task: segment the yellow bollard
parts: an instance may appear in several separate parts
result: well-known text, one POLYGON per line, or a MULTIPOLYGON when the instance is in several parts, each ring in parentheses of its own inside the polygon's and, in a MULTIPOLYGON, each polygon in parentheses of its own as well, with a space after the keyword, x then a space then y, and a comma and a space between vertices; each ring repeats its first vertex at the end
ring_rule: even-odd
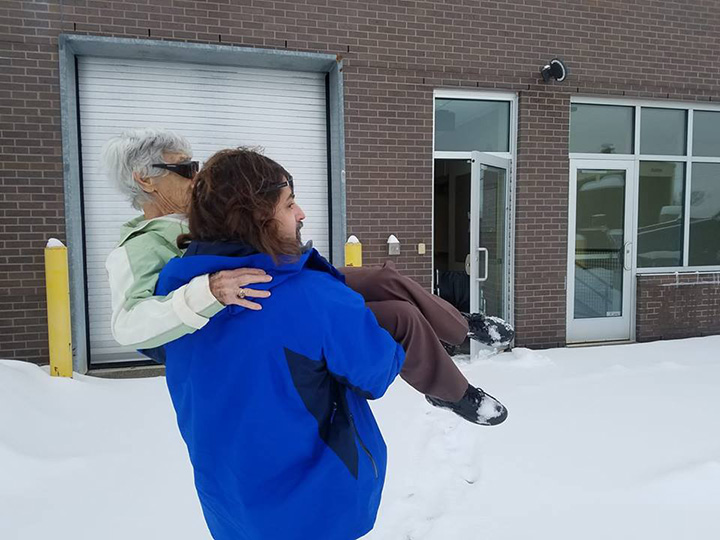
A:
POLYGON ((50 372, 52 376, 72 377, 72 348, 69 287, 67 248, 58 239, 50 239, 45 249, 45 265, 49 344, 50 364, 50 372))
POLYGON ((362 245, 356 236, 352 235, 348 239, 345 245, 345 266, 352 267, 362 267, 362 245))

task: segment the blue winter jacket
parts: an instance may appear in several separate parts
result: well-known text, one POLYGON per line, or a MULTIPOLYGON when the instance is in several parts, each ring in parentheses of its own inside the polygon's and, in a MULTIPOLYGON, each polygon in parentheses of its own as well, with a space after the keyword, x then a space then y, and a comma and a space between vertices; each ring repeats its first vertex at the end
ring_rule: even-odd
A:
POLYGON ((272 295, 258 312, 229 305, 200 330, 166 345, 167 384, 194 470, 195 483, 209 529, 216 540, 343 540, 359 538, 372 529, 379 505, 386 467, 386 447, 367 401, 382 396, 402 368, 404 351, 378 323, 360 296, 345 285, 343 276, 312 248, 294 262, 277 266, 267 254, 248 254, 248 249, 237 244, 192 244, 183 258, 171 260, 161 272, 156 293, 163 296, 201 274, 242 267, 261 268, 274 277, 272 282, 252 288, 270 288, 272 295))

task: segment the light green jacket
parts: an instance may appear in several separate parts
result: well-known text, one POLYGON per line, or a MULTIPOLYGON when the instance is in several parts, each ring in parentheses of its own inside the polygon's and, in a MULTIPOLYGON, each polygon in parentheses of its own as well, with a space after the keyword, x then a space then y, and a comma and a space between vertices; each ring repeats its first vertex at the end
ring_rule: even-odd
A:
POLYGON ((216 300, 210 291, 208 275, 198 276, 185 285, 166 296, 155 296, 154 292, 160 271, 171 258, 182 256, 183 251, 177 247, 176 240, 179 235, 188 232, 186 217, 181 215, 170 215, 148 220, 140 216, 123 225, 120 242, 110 254, 106 262, 112 297, 112 332, 115 339, 121 345, 141 349, 160 346, 203 327, 213 315, 220 311, 224 306, 216 300))

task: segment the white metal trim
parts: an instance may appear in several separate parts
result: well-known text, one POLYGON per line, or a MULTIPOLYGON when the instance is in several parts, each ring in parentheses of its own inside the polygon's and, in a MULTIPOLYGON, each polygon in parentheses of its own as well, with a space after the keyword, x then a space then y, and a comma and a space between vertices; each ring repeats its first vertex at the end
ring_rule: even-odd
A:
MULTIPOLYGON (((479 289, 480 289, 479 278, 479 227, 480 219, 479 212, 482 207, 482 203, 480 199, 482 195, 482 181, 483 169, 480 159, 480 152, 472 152, 471 167, 470 212, 470 243, 469 247, 470 273, 469 279, 470 285, 470 312, 481 312, 479 289)), ((472 358, 478 353, 478 346, 472 339, 470 345, 470 352, 472 358)))
POLYGON ((637 268, 637 275, 651 275, 658 274, 656 275, 676 274, 674 273, 680 274, 711 273, 716 273, 720 272, 720 265, 713 266, 699 266, 677 267, 665 267, 637 268))
POLYGON ((591 96, 571 96, 571 104, 591 104, 598 105, 637 106, 644 107, 695 110, 720 111, 720 104, 705 102, 680 101, 674 100, 641 98, 639 99, 591 96))
MULTIPOLYGON (((473 151, 461 151, 457 152, 453 151, 435 151, 434 154, 434 159, 472 159, 472 155, 473 151)), ((483 152, 484 156, 485 155, 491 156, 503 159, 511 159, 512 156, 510 152, 483 152)))
MULTIPOLYGON (((630 189, 626 189, 626 198, 630 192, 632 200, 626 202, 626 206, 631 213, 631 221, 629 229, 631 237, 632 246, 631 259, 631 268, 628 285, 631 289, 628 309, 630 310, 630 332, 629 337, 631 341, 635 341, 636 337, 637 323, 637 277, 638 241, 639 194, 639 160, 635 159, 632 163, 632 168, 629 172, 632 176, 630 189)), ((639 141, 636 146, 636 151, 639 151, 639 141)))
POLYGON ((638 273, 642 277, 670 276, 689 276, 693 275, 697 276, 704 275, 714 275, 716 276, 720 274, 720 266, 715 270, 704 270, 684 271, 671 271, 665 270, 660 272, 644 273, 638 273))
POLYGON ((510 158, 497 156, 493 154, 484 152, 472 152, 472 160, 479 160, 481 164, 504 169, 508 170, 510 163, 510 158))
MULTIPOLYGON (((479 197, 482 195, 482 175, 483 171, 479 152, 472 152, 471 167, 470 208, 470 242, 469 246, 470 258, 470 312, 480 312, 480 303, 479 288, 477 280, 479 279, 479 230, 480 218, 479 214, 482 204, 479 197)), ((476 349, 471 344, 471 356, 475 355, 476 349)))
POLYGON ((615 154, 569 153, 570 159, 581 159, 597 161, 608 160, 608 161, 628 159, 634 159, 638 161, 662 161, 685 162, 692 160, 698 162, 720 162, 720 157, 716 158, 704 158, 692 157, 684 155, 666 155, 644 154, 615 154))
POLYGON ((471 159, 471 151, 454 152, 448 151, 437 151, 433 153, 433 159, 471 159))
POLYGON ((569 153, 569 158, 572 159, 600 161, 605 160, 610 161, 623 160, 627 160, 636 159, 637 156, 634 154, 619 154, 587 153, 569 153))
POLYGON ((565 289, 566 299, 566 318, 565 325, 566 343, 571 343, 570 336, 571 322, 574 318, 574 291, 575 287, 574 278, 575 274, 574 269, 574 256, 576 244, 576 215, 577 197, 576 174, 578 168, 576 162, 571 159, 569 163, 568 196, 568 216, 567 239, 566 274, 566 285, 565 289))
POLYGON ((634 109, 633 149, 633 155, 637 158, 640 154, 641 128, 642 130, 641 121, 641 107, 637 105, 634 109))
POLYGON ((638 155, 638 161, 644 161, 667 162, 686 162, 691 161, 689 157, 685 155, 681 156, 663 155, 658 155, 647 154, 643 155, 638 155))
POLYGON ((692 152, 694 121, 694 111, 689 109, 687 119, 687 149, 688 161, 685 166, 684 204, 683 221, 683 243, 682 247, 683 259, 683 267, 689 266, 689 250, 690 228, 691 197, 692 191, 691 187, 692 177, 692 163, 693 161, 692 152))
POLYGON ((510 91, 506 92, 487 91, 482 89, 469 89, 465 90, 451 89, 435 89, 433 92, 433 99, 466 99, 482 101, 513 101, 517 99, 519 93, 510 91))
POLYGON ((516 207, 515 203, 517 170, 517 142, 519 119, 519 95, 515 92, 511 108, 511 118, 510 157, 510 168, 506 191, 506 203, 507 235, 506 250, 507 264, 506 269, 508 290, 506 312, 508 322, 515 326, 514 308, 515 304, 515 235, 516 207))
POLYGON ((436 286, 435 273, 434 256, 436 247, 435 242, 435 161, 436 159, 434 150, 435 146, 435 91, 433 92, 432 107, 432 119, 431 132, 432 138, 431 147, 433 152, 431 159, 431 226, 430 249, 426 251, 430 255, 431 263, 431 284, 430 289, 431 293, 435 294, 435 284, 436 286))

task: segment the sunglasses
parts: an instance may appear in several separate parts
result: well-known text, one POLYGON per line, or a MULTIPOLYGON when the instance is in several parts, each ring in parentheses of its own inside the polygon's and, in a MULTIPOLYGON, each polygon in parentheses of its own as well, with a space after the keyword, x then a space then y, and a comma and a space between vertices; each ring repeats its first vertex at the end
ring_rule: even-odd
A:
POLYGON ((288 175, 286 180, 283 182, 272 184, 270 186, 263 188, 258 192, 262 193, 266 193, 271 192, 282 189, 287 186, 290 187, 292 193, 294 193, 294 182, 292 176, 288 175))
POLYGON ((198 161, 185 161, 180 163, 168 164, 164 163, 152 164, 152 167, 168 170, 188 179, 192 180, 198 172, 200 167, 198 161))

